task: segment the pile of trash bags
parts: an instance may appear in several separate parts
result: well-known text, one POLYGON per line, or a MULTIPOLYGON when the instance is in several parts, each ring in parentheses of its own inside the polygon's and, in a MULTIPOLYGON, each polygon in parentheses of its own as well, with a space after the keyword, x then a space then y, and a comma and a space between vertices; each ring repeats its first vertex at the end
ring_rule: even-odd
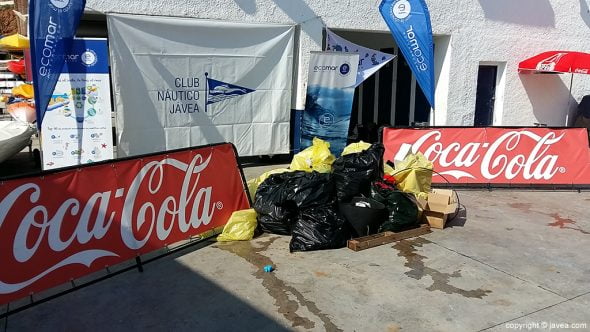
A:
MULTIPOLYGON (((419 222, 419 208, 416 199, 421 190, 428 191, 431 183, 424 180, 423 174, 413 174, 411 166, 400 171, 405 171, 403 178, 408 192, 400 189, 395 176, 396 169, 383 163, 384 148, 382 144, 354 143, 346 147, 341 156, 337 158, 329 151, 329 143, 316 138, 311 146, 295 156, 289 168, 270 171, 248 182, 248 188, 254 201, 253 208, 256 214, 257 227, 264 232, 283 235, 291 235, 290 252, 340 248, 345 246, 348 239, 386 231, 400 231, 417 227, 419 222)), ((229 222, 219 240, 232 240, 231 230, 239 229, 229 222)), ((420 163, 420 167, 414 170, 422 169, 423 159, 413 157, 414 161, 407 161, 414 164, 420 163)), ((244 223, 244 228, 252 229, 252 216, 248 223, 244 223)), ((254 234, 253 230, 247 234, 254 234)))

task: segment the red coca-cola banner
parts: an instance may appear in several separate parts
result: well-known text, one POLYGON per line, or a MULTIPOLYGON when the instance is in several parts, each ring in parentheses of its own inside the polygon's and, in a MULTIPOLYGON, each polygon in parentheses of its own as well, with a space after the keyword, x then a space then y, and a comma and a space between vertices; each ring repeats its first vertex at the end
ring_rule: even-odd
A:
POLYGON ((400 160, 410 152, 421 152, 434 163, 434 170, 443 176, 434 174, 433 183, 446 183, 445 178, 452 183, 479 184, 517 184, 522 185, 537 184, 566 185, 581 184, 585 185, 590 184, 590 150, 587 130, 578 128, 556 129, 544 128, 453 128, 404 129, 384 128, 382 134, 386 160, 400 160))
POLYGON ((233 211, 248 208, 249 203, 233 146, 229 143, 181 151, 54 172, 40 176, 3 181, 0 185, 0 255, 1 259, 0 280, 0 303, 5 303, 52 287, 87 274, 206 232, 224 225, 233 211))

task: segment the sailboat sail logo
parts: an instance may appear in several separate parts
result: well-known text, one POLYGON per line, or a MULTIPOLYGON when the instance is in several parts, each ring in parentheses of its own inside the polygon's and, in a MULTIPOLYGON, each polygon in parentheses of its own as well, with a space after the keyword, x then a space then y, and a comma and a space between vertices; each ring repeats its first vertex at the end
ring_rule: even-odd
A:
POLYGON ((560 60, 566 53, 558 53, 550 57, 539 62, 536 68, 537 70, 542 71, 555 71, 555 68, 557 64, 560 60))
POLYGON ((205 73, 206 78, 207 82, 207 86, 208 90, 206 94, 205 111, 207 113, 207 106, 212 104, 236 97, 251 93, 256 91, 256 90, 212 79, 208 77, 208 73, 205 73))

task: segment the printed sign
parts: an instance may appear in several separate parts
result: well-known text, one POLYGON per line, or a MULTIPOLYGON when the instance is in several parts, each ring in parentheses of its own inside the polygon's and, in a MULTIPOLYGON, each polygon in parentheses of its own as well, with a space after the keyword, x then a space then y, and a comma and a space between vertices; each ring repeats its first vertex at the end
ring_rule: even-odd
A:
POLYGON ((434 163, 434 170, 441 175, 434 174, 433 181, 439 183, 445 183, 443 176, 452 183, 511 184, 590 184, 590 152, 587 129, 577 128, 558 129, 544 128, 443 128, 421 129, 403 129, 385 128, 382 133, 385 150, 385 160, 401 160, 409 153, 421 152, 434 163))
POLYGON ((0 185, 0 255, 2 262, 0 273, 0 304, 41 291, 135 257, 223 226, 234 211, 248 208, 249 204, 232 144, 218 145, 143 157, 53 172, 47 175, 3 181, 0 185))
POLYGON ((111 97, 109 73, 107 44, 106 39, 75 39, 70 52, 66 57, 66 62, 51 98, 42 126, 42 137, 41 144, 43 155, 43 166, 45 170, 77 165, 106 160, 113 158, 113 145, 111 111, 111 97))
POLYGON ((108 23, 118 135, 118 156, 129 156, 217 142, 233 142, 241 156, 289 153, 289 140, 294 41, 295 27, 286 25, 238 23, 186 18, 108 14, 108 23))
POLYGON ((311 52, 306 101, 306 106, 303 116, 301 130, 301 148, 311 146, 313 138, 317 137, 327 141, 331 144, 331 152, 338 156, 346 146, 358 67, 359 55, 355 54, 328 52, 311 52))

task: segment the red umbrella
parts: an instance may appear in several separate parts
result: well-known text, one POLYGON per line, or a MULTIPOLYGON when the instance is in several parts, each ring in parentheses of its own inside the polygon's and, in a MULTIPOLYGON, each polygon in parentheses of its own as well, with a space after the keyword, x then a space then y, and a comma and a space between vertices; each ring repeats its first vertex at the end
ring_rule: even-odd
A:
MULTIPOLYGON (((569 88, 569 93, 571 93, 573 82, 573 74, 577 73, 582 74, 590 74, 590 54, 581 52, 567 51, 549 51, 537 55, 531 58, 525 60, 519 63, 519 73, 552 73, 556 74, 565 73, 572 73, 569 88)), ((569 110, 566 119, 566 125, 569 124, 570 117, 569 110)), ((568 99, 567 109, 570 110, 570 99, 568 99)))
POLYGON ((565 51, 549 51, 537 55, 533 57, 520 62, 519 67, 519 72, 523 72, 530 71, 544 73, 571 73, 590 74, 590 54, 581 52, 565 51))

